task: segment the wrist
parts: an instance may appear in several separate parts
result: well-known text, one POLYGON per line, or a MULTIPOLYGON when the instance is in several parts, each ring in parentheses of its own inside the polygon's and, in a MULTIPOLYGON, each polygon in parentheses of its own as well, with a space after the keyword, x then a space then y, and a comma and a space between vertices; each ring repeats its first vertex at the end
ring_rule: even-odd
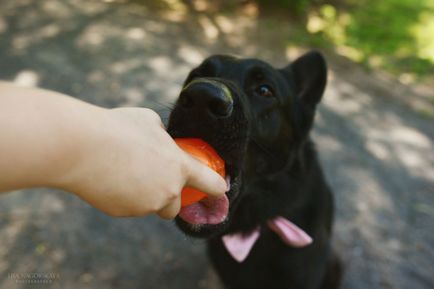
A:
POLYGON ((60 125, 59 132, 60 143, 61 149, 57 150, 59 166, 53 166, 56 170, 52 172, 49 182, 50 187, 54 187, 80 195, 83 186, 92 175, 91 165, 95 165, 94 160, 104 147, 104 140, 109 128, 107 124, 107 109, 80 102, 79 107, 69 115, 65 115, 64 122, 60 125))

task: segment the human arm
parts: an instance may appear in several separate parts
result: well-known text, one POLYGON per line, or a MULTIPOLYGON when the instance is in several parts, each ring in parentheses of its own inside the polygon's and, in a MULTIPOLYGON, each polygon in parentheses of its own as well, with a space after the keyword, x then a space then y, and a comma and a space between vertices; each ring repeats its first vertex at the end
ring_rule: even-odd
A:
POLYGON ((180 149, 166 132, 159 117, 154 111, 143 108, 130 108, 106 109, 83 102, 59 93, 38 89, 18 87, 8 83, 0 83, 0 192, 24 188, 42 186, 59 188, 73 193, 97 208, 112 216, 140 216, 155 212, 164 218, 172 218, 178 213, 180 205, 180 191, 184 186, 189 185, 215 196, 223 194, 226 189, 225 181, 214 172, 191 157, 180 149))

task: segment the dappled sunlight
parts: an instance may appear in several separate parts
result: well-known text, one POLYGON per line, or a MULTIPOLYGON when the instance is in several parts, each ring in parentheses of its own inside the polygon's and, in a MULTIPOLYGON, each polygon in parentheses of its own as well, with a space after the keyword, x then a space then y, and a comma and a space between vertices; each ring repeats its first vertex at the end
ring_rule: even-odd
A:
MULTIPOLYGON (((80 11, 85 12, 90 12, 92 13, 99 12, 102 6, 97 3, 91 3, 91 5, 81 7, 74 5, 74 2, 68 3, 64 3, 61 1, 49 0, 47 1, 38 1, 41 8, 41 12, 43 12, 45 17, 48 16, 53 19, 60 20, 64 21, 74 16, 75 11, 71 11, 71 4, 77 8, 80 8, 80 11), (100 9, 94 9, 98 6, 100 9)), ((34 15, 37 15, 36 11, 34 11, 34 15)))
POLYGON ((141 40, 145 38, 146 34, 145 30, 143 28, 137 27, 132 28, 128 29, 126 33, 128 38, 136 40, 141 40))
POLYGON ((350 83, 341 81, 335 81, 333 86, 329 86, 324 97, 324 104, 340 114, 350 116, 354 114, 359 113, 370 104, 372 99, 371 96, 357 89, 357 87, 350 83))
POLYGON ((357 185, 355 188, 355 207, 357 211, 353 225, 363 234, 367 234, 366 238, 381 238, 380 232, 375 232, 379 225, 377 212, 380 212, 390 214, 394 213, 395 207, 391 199, 392 196, 382 189, 381 185, 376 181, 376 177, 368 170, 357 167, 347 167, 344 173, 347 178, 353 179, 357 180, 357 185))
POLYGON ((125 97, 125 101, 122 104, 122 106, 138 106, 142 105, 142 104, 145 99, 145 95, 144 91, 140 90, 136 88, 130 88, 132 89, 127 89, 123 92, 125 97))
POLYGON ((434 170, 432 167, 434 160, 432 153, 434 149, 428 137, 417 130, 395 121, 389 124, 387 119, 383 119, 384 123, 375 127, 365 127, 366 143, 367 150, 380 160, 398 163, 409 171, 411 175, 424 177, 434 181, 434 170))
POLYGON ((416 175, 422 176, 434 181, 434 170, 432 166, 434 161, 434 157, 432 153, 434 149, 429 139, 418 131, 408 127, 399 127, 394 129, 390 133, 390 141, 396 144, 395 147, 395 154, 405 167, 416 175))
POLYGON ((150 59, 148 64, 153 70, 156 73, 161 77, 165 76, 170 72, 173 65, 172 61, 169 57, 165 56, 158 56, 151 59, 150 59))
POLYGON ((118 75, 127 73, 132 70, 136 69, 140 69, 144 65, 144 61, 141 59, 136 58, 132 58, 130 59, 122 60, 111 63, 107 68, 109 72, 118 75))
POLYGON ((216 15, 215 18, 215 20, 217 24, 223 33, 227 34, 234 33, 236 29, 236 23, 227 16, 221 15, 216 15))
POLYGON ((16 35, 12 41, 12 46, 19 51, 21 51, 27 48, 32 45, 38 44, 49 38, 55 37, 57 35, 61 32, 59 25, 53 24, 49 24, 36 29, 31 33, 24 34, 20 34, 16 35))
POLYGON ((418 23, 412 28, 412 32, 417 42, 417 53, 420 58, 424 58, 429 59, 434 64, 434 41, 432 35, 434 35, 434 2, 430 8, 431 10, 424 11, 419 17, 418 23))
MULTIPOLYGON (((88 47, 93 47, 97 49, 102 46, 106 36, 103 34, 106 34, 95 26, 91 27, 90 27, 83 32, 81 36, 77 39, 77 46, 81 48, 88 47)), ((105 26, 101 26, 99 27, 103 27, 105 26)))
POLYGON ((30 70, 23 70, 18 73, 14 79, 13 82, 17 84, 17 85, 29 87, 37 87, 39 83, 40 79, 40 78, 37 72, 30 70))
POLYGON ((433 149, 431 145, 431 141, 429 140, 427 136, 416 130, 409 127, 401 126, 403 127, 398 127, 392 130, 389 135, 391 141, 402 144, 406 144, 415 148, 416 149, 425 149, 429 150, 433 149))
MULTIPOLYGON (((53 248, 52 241, 60 237, 49 233, 48 235, 49 228, 55 228, 63 225, 60 223, 48 224, 55 219, 61 221, 61 217, 55 218, 65 213, 65 207, 60 195, 48 193, 43 194, 35 190, 31 191, 25 191, 23 190, 4 195, 0 204, 1 219, 4 223, 0 232, 0 238, 2 241, 0 248, 0 287, 5 288, 11 288, 10 285, 14 280, 9 279, 8 275, 14 273, 35 272, 35 270, 46 270, 51 272, 54 268, 66 260, 65 248, 59 247, 53 248), (20 259, 13 258, 20 253, 20 259), (34 267, 35 262, 39 265, 34 267)), ((81 218, 77 215, 75 221, 81 218)))
POLYGON ((430 139, 422 132, 414 128, 405 125, 401 119, 394 114, 387 113, 386 107, 384 111, 378 110, 378 104, 374 100, 379 96, 367 94, 352 84, 336 78, 329 87, 325 96, 323 105, 335 113, 339 115, 347 117, 346 121, 350 123, 355 131, 360 131, 364 136, 363 145, 367 152, 378 161, 405 168, 411 176, 416 176, 425 178, 429 180, 434 180, 434 170, 432 166, 434 159, 432 152, 434 148, 430 139))
POLYGON ((122 46, 125 45, 124 41, 128 41, 128 47, 136 45, 142 47, 150 41, 143 27, 123 27, 113 26, 106 22, 102 21, 90 25, 84 29, 84 30, 76 40, 76 44, 79 48, 97 51, 102 48, 110 48, 104 45, 118 45, 122 46))
MULTIPOLYGON (((401 147, 396 148, 396 154, 402 163, 409 169, 421 169, 425 170, 429 168, 429 165, 432 163, 429 161, 427 162, 425 157, 420 155, 420 152, 401 146, 401 147)), ((434 182, 434 173, 431 171, 426 171, 422 174, 429 176, 434 182)))
MULTIPOLYGON (((183 22, 186 18, 188 12, 188 8, 184 2, 180 0, 163 0, 160 2, 164 3, 165 9, 160 9, 159 14, 164 20, 174 22, 183 22)), ((157 2, 159 1, 154 1, 157 2)))
MULTIPOLYGON (((50 0, 53 2, 58 2, 57 5, 61 4, 64 5, 64 12, 65 16, 69 15, 70 16, 81 16, 85 15, 88 16, 92 16, 99 15, 107 11, 111 6, 104 3, 103 4, 101 0, 87 1, 85 3, 81 1, 61 1, 61 2, 54 0, 50 0), (73 9, 71 12, 71 8, 73 9)), ((53 13, 55 10, 53 8, 53 13)))
POLYGON ((189 65, 195 66, 200 64, 200 62, 208 55, 204 55, 198 51, 195 47, 186 45, 182 45, 178 50, 178 55, 189 65))
MULTIPOLYGON (((13 218, 13 215, 11 219, 11 222, 6 227, 2 228, 1 236, 3 241, 0 250, 0 259, 2 260, 6 260, 6 256, 8 252, 7 248, 15 243, 17 238, 25 226, 26 224, 25 220, 26 215, 20 215, 21 218, 13 218)), ((8 268, 7 267, 7 262, 2 262, 2 266, 1 264, 2 269, 0 269, 0 274, 5 273, 8 268)))
POLYGON ((219 35, 219 31, 217 28, 211 21, 208 17, 204 16, 200 16, 198 19, 198 21, 202 28, 206 37, 211 41, 216 39, 219 35))
POLYGON ((366 148, 373 156, 379 160, 383 161, 387 161, 392 159, 392 155, 388 148, 383 142, 369 139, 366 142, 366 148))
MULTIPOLYGON (((329 180, 335 191, 338 211, 335 227, 338 244, 345 248, 346 278, 350 288, 354 282, 372 288, 382 288, 378 283, 396 285, 396 276, 400 276, 418 264, 429 264, 428 258, 417 254, 422 250, 426 256, 433 256, 429 244, 422 240, 428 240, 430 235, 427 231, 434 216, 433 204, 434 148, 431 137, 432 127, 418 124, 406 108, 399 106, 392 98, 384 97, 385 92, 377 89, 368 90, 369 84, 362 80, 361 74, 347 75, 338 70, 332 70, 332 76, 319 111, 313 136, 315 140, 329 180), (363 280, 357 278, 361 274, 366 276, 363 280)), ((410 282, 429 277, 425 272, 410 282)))
POLYGON ((5 33, 3 32, 7 31, 8 27, 7 22, 3 19, 4 18, 0 16, 0 34, 5 33))
MULTIPOLYGON (((321 150, 328 154, 337 154, 343 150, 344 150, 344 145, 332 136, 330 135, 319 135, 314 133, 313 132, 315 141, 322 143, 321 144, 321 150)), ((316 118, 316 123, 320 123, 324 124, 324 121, 320 114, 316 118)))
POLYGON ((297 46, 287 46, 285 50, 285 51, 286 58, 289 64, 291 62, 295 59, 301 55, 302 55, 305 49, 303 49, 297 46))
MULTIPOLYGON (((25 17, 28 21, 23 24, 26 28, 33 21, 44 23, 44 25, 34 25, 33 31, 23 30, 10 37, 12 54, 18 51, 28 51, 32 46, 45 47, 36 51, 34 67, 55 61, 64 61, 63 73, 55 73, 57 77, 63 77, 76 65, 90 66, 86 72, 75 78, 84 80, 70 82, 70 90, 76 93, 84 92, 96 101, 105 97, 95 96, 94 87, 102 85, 110 91, 113 104, 122 99, 121 105, 139 104, 146 100, 152 100, 158 102, 171 102, 178 95, 180 86, 191 67, 198 64, 205 57, 214 49, 216 50, 224 44, 230 48, 226 50, 240 53, 244 50, 253 55, 256 51, 255 47, 247 42, 248 31, 255 28, 252 14, 246 13, 232 19, 226 15, 205 13, 205 3, 194 4, 198 14, 194 19, 184 19, 189 8, 181 1, 165 1, 166 8, 154 13, 144 6, 134 5, 126 6, 124 10, 115 9, 122 1, 105 2, 97 1, 91 4, 81 5, 77 2, 58 3, 54 0, 39 2, 37 8, 44 11, 45 15, 25 11, 35 16, 25 17), (58 42, 73 43, 76 47, 65 52, 57 49, 58 42), (179 42, 167 48, 163 44, 181 35, 188 36, 188 42, 180 38, 179 42), (136 75, 125 80, 129 87, 124 87, 118 81, 133 70, 136 75), (185 33, 179 23, 183 21, 185 28, 192 27, 194 32, 185 33), (107 53, 113 54, 113 60, 108 64, 104 60, 107 53), (208 49, 198 50, 196 43, 209 45, 208 49), (148 61, 144 59, 141 54, 153 55, 148 61), (61 19, 66 21, 63 26, 55 19, 61 19), (52 15, 58 7, 60 15, 52 15), (170 59, 162 55, 174 55, 170 59), (142 97, 138 97, 138 91, 142 91, 142 97), (65 10, 68 5, 74 9, 65 10), (43 20, 46 16, 50 21, 43 20), (70 11, 67 16, 64 11, 70 11), (70 55, 64 59, 64 55, 70 55)), ((42 74, 32 80, 31 74, 25 73, 18 78, 20 82, 26 81, 35 85, 42 85, 51 78, 42 74)))

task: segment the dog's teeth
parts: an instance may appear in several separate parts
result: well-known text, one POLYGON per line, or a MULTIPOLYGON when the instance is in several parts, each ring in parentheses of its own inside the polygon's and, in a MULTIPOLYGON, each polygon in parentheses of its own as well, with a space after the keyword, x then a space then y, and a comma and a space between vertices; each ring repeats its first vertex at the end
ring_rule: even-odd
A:
POLYGON ((230 182, 230 177, 228 174, 225 178, 227 186, 227 191, 229 191, 231 187, 230 182))

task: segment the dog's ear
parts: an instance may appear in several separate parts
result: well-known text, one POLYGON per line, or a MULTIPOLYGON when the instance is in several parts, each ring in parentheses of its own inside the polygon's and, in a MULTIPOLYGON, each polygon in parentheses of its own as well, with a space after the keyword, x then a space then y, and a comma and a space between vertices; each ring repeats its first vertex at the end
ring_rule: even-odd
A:
POLYGON ((327 69, 325 60, 320 52, 314 51, 310 51, 297 59, 288 67, 291 71, 292 74, 297 96, 301 103, 314 110, 317 104, 321 100, 327 81, 327 69))
POLYGON ((324 92, 327 80, 327 69, 325 60, 322 55, 322 54, 316 51, 310 51, 297 59, 282 70, 291 88, 295 93, 298 110, 301 112, 300 119, 299 119, 303 133, 301 134, 306 134, 312 126, 314 116, 317 105, 321 99, 324 92))

